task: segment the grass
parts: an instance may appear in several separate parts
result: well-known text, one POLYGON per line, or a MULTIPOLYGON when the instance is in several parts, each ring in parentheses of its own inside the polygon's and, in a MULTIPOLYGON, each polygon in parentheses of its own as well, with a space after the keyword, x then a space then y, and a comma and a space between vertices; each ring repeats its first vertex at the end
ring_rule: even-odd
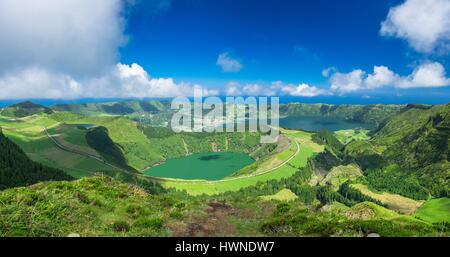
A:
MULTIPOLYGON (((238 177, 210 182, 198 181, 200 182, 186 181, 181 180, 177 181, 169 181, 163 182, 163 186, 170 188, 174 188, 178 190, 183 190, 192 195, 202 195, 200 194, 213 195, 223 193, 229 191, 237 191, 245 187, 256 185, 257 183, 272 180, 278 180, 290 177, 297 172, 300 167, 306 166, 309 158, 319 151, 323 150, 323 146, 320 146, 311 141, 311 134, 306 132, 297 132, 285 130, 282 132, 284 133, 293 140, 292 145, 294 141, 300 142, 299 152, 287 163, 269 172, 259 175, 254 174, 253 176, 238 177)), ((286 160, 290 158, 283 152, 279 158, 286 160)), ((287 151, 291 153, 292 157, 292 146, 287 151)), ((259 169, 256 166, 255 169, 259 169)))
POLYGON ((336 137, 339 141, 345 145, 346 144, 352 141, 365 141, 370 139, 370 136, 368 136, 369 130, 361 129, 356 130, 354 129, 351 129, 347 130, 341 130, 334 132, 336 137))
POLYGON ((86 139, 86 134, 87 130, 83 129, 76 125, 60 124, 62 125, 48 129, 49 134, 62 145, 69 149, 71 149, 99 157, 102 156, 89 146, 86 139))
POLYGON ((415 214, 416 217, 420 219, 431 223, 444 222, 450 222, 450 198, 439 198, 437 199, 431 199, 426 202, 419 208, 415 214))
POLYGON ((384 204, 386 204, 389 209, 397 211, 404 214, 410 215, 414 213, 421 206, 423 202, 414 200, 400 195, 387 193, 386 192, 378 193, 373 192, 368 189, 367 186, 360 184, 352 184, 351 186, 359 191, 365 195, 377 200, 384 204))
POLYGON ((71 233, 76 233, 82 236, 119 236, 123 235, 164 236, 168 233, 163 225, 168 218, 172 209, 163 207, 164 200, 151 196, 142 189, 118 182, 107 177, 92 177, 72 182, 42 183, 28 187, 5 190, 0 193, 1 210, 2 214, 0 218, 0 236, 66 236, 71 233))
POLYGON ((326 176, 320 183, 320 184, 325 185, 329 185, 335 190, 339 189, 340 186, 348 180, 352 180, 359 177, 363 176, 362 172, 358 166, 356 165, 348 165, 346 166, 341 166, 333 167, 329 173, 326 176))
POLYGON ((55 145, 44 133, 43 126, 47 127, 50 133, 61 134, 57 138, 62 145, 88 152, 95 153, 95 151, 86 145, 83 132, 72 126, 62 124, 50 118, 46 115, 39 114, 18 119, 11 119, 4 117, 0 117, 0 125, 3 129, 4 134, 14 142, 19 145, 24 152, 34 161, 41 163, 47 166, 58 168, 77 178, 86 176, 90 176, 100 171, 112 169, 110 167, 90 158, 75 154, 62 150, 55 145))
POLYGON ((272 200, 285 201, 292 201, 297 199, 298 198, 297 195, 290 190, 288 189, 283 189, 277 193, 273 195, 261 196, 262 199, 268 201, 272 200))
POLYGON ((356 219, 370 220, 371 219, 388 219, 397 218, 401 215, 394 211, 390 210, 371 202, 363 202, 357 204, 353 206, 348 210, 347 209, 346 215, 351 218, 356 219))
POLYGON ((58 168, 77 178, 86 176, 90 176, 97 172, 105 170, 111 170, 111 167, 103 164, 91 158, 72 153, 62 150, 55 145, 51 140, 44 136, 37 138, 31 138, 22 136, 18 136, 15 134, 11 134, 5 129, 4 132, 14 143, 18 144, 33 161, 39 162, 47 166, 58 168))

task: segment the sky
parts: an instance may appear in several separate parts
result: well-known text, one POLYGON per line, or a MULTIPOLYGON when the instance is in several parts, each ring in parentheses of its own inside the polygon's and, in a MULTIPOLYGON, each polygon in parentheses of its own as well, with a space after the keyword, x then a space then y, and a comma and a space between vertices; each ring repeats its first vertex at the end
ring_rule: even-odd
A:
POLYGON ((29 99, 54 99, 76 101, 89 98, 142 98, 190 96, 195 88, 202 88, 204 96, 277 96, 294 101, 341 103, 448 103, 450 98, 450 0, 347 0, 343 1, 331 0, 300 1, 284 0, 96 0, 1 0, 0 5, 0 100, 29 99))

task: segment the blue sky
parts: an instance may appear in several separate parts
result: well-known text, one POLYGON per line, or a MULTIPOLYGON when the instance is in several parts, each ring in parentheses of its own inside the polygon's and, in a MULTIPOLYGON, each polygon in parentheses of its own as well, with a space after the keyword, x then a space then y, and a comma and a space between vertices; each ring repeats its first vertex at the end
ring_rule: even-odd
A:
MULTIPOLYGON (((403 0, 371 1, 350 0, 342 1, 325 0, 313 1, 258 1, 218 0, 214 1, 190 0, 169 1, 157 12, 149 12, 148 8, 155 9, 155 3, 140 3, 133 8, 127 29, 130 39, 128 45, 121 50, 121 59, 126 63, 137 62, 156 77, 172 77, 178 80, 198 83, 209 86, 223 86, 231 80, 241 83, 254 83, 269 84, 275 81, 297 84, 306 83, 325 88, 329 85, 328 79, 322 75, 322 71, 328 67, 334 67, 342 72, 349 72, 355 69, 361 69, 370 73, 375 65, 383 65, 401 75, 408 76, 420 62, 437 61, 449 70, 448 54, 439 55, 418 53, 411 48, 406 41, 380 35, 381 24, 386 18, 390 8, 402 4, 403 0), (226 51, 244 66, 239 72, 224 73, 216 64, 217 55, 226 51)), ((444 88, 434 88, 423 97, 426 102, 435 97, 442 101, 441 93, 449 96, 449 90, 444 88)), ((399 97, 408 97, 418 101, 424 90, 416 89, 405 92, 394 92, 399 97)), ((380 90, 368 92, 356 92, 355 95, 372 96, 392 94, 392 90, 380 90)))
POLYGON ((203 87, 206 93, 212 95, 275 95, 307 102, 406 103, 447 103, 450 98, 450 28, 450 0, 347 0, 343 1, 331 0, 300 1, 288 0, 125 0, 97 1, 80 0, 72 3, 54 0, 4 0, 0 5, 0 32, 3 36, 0 47, 0 99, 26 99, 138 98, 169 97, 190 94, 195 87, 203 87))
POLYGON ((379 36, 380 23, 385 19, 390 7, 400 1, 365 1, 357 0, 335 1, 239 1, 235 0, 195 1, 176 0, 168 8, 156 15, 145 12, 146 4, 140 4, 134 7, 127 31, 131 36, 128 45, 121 50, 122 62, 137 62, 156 76, 190 80, 227 81, 231 79, 268 82, 279 80, 295 83, 302 81, 325 84, 325 80, 321 73, 324 68, 334 66, 349 71, 355 68, 372 69, 374 64, 383 64, 401 72, 409 72, 408 64, 413 61, 408 55, 408 50, 404 42, 386 39, 379 36), (243 62, 244 68, 238 73, 224 73, 215 65, 218 54, 225 51, 229 51, 243 62))

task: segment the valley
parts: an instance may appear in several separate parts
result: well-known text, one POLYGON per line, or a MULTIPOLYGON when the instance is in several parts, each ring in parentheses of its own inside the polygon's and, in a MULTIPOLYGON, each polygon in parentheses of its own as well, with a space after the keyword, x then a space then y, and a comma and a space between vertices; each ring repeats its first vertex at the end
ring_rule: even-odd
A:
POLYGON ((84 236, 95 235, 153 235, 157 236, 178 235, 199 236, 203 235, 340 236, 363 236, 369 233, 377 233, 383 236, 438 236, 449 235, 448 218, 450 214, 448 209, 450 168, 449 159, 450 106, 378 105, 312 105, 292 103, 280 106, 281 124, 279 140, 273 144, 260 144, 260 132, 207 133, 199 132, 174 133, 168 126, 172 112, 165 101, 119 101, 121 102, 42 106, 28 102, 4 108, 0 116, 0 128, 9 145, 16 145, 32 163, 57 170, 65 175, 28 179, 2 174, 4 190, 0 192, 1 207, 0 235, 63 235, 74 232, 84 236), (34 213, 40 222, 22 220, 31 206, 41 205, 34 213), (88 227, 88 218, 95 220, 92 227, 88 227), (50 205, 57 209, 48 211, 43 207, 50 205), (70 210, 78 210, 65 217, 70 210), (56 222, 48 223, 55 216, 56 222), (208 221, 212 216, 217 222, 208 221))

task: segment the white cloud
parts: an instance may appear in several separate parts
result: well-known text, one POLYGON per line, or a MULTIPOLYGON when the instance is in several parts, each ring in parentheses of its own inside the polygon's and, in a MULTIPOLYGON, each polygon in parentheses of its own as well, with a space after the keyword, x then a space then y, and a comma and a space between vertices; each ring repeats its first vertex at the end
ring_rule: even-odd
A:
POLYGON ((124 33, 124 19, 121 15, 123 8, 123 0, 101 0, 97 1, 83 0, 0 0, 0 63, 0 70, 5 70, 21 68, 26 69, 33 69, 31 67, 39 66, 57 73, 66 73, 75 76, 89 76, 97 74, 114 65, 118 60, 118 49, 126 40, 124 33))
POLYGON ((129 65, 118 63, 111 73, 93 81, 89 81, 86 86, 88 90, 87 94, 93 94, 93 98, 97 93, 107 97, 165 97, 188 96, 192 96, 194 87, 199 87, 201 86, 182 83, 177 84, 172 78, 151 78, 149 74, 139 65, 135 63, 131 65, 129 65))
POLYGON ((243 67, 243 66, 238 60, 231 57, 229 52, 226 52, 219 54, 216 64, 221 67, 222 71, 225 72, 239 72, 243 67))
POLYGON ((242 90, 244 95, 251 96, 272 96, 276 95, 276 92, 270 87, 265 86, 260 84, 247 84, 245 85, 244 85, 242 90))
POLYGON ((281 81, 276 81, 268 85, 264 85, 256 83, 250 84, 244 84, 242 85, 236 82, 229 82, 225 87, 224 93, 228 96, 276 96, 285 95, 307 97, 312 97, 322 95, 328 95, 331 93, 324 89, 302 83, 298 85, 290 84, 285 84, 281 81))
POLYGON ((83 92, 83 88, 79 83, 69 76, 59 73, 52 73, 44 69, 37 67, 31 67, 26 69, 5 74, 0 80, 0 99, 10 99, 33 98, 76 98, 82 96, 83 92))
POLYGON ((366 73, 359 69, 353 71, 349 73, 343 73, 337 72, 332 75, 329 80, 331 84, 331 89, 332 91, 336 91, 342 94, 355 91, 361 90, 363 85, 363 78, 365 74, 366 73))
POLYGON ((287 85, 282 87, 281 90, 283 93, 286 93, 292 96, 313 97, 321 95, 325 95, 329 94, 326 90, 318 88, 318 87, 308 85, 304 83, 302 83, 297 86, 291 85, 287 85))
POLYGON ((330 68, 323 69, 322 72, 322 76, 325 77, 329 77, 331 73, 333 73, 337 71, 338 70, 334 67, 328 67, 330 68))
POLYGON ((371 90, 383 87, 390 86, 403 89, 412 88, 423 88, 442 87, 450 85, 450 79, 446 77, 446 73, 444 67, 439 63, 435 62, 433 63, 424 63, 415 68, 411 74, 407 76, 401 76, 395 73, 385 66, 375 66, 372 74, 368 74, 360 69, 355 70, 349 73, 343 73, 335 72, 330 78, 331 90, 340 94, 344 94, 354 92, 365 90, 371 90))
MULTIPOLYGON (((187 83, 177 83, 171 78, 151 78, 147 72, 138 64, 128 65, 119 63, 100 76, 83 79, 78 81, 70 76, 60 73, 53 73, 41 68, 32 68, 23 70, 19 72, 9 73, 0 78, 0 99, 40 98, 47 99, 58 98, 67 99, 85 97, 100 98, 113 98, 134 97, 138 98, 151 97, 164 97, 193 96, 194 88, 202 88, 198 85, 194 85, 187 83)), ((203 96, 219 95, 218 90, 208 89, 203 88, 203 96)))
POLYGON ((398 81, 399 82, 395 85, 399 88, 408 88, 429 87, 442 87, 450 85, 450 78, 446 78, 446 73, 444 67, 439 63, 435 62, 433 63, 426 63, 416 68, 411 75, 398 81))
POLYGON ((450 45, 450 0, 407 0, 402 4, 390 9, 389 13, 385 21, 382 22, 380 33, 385 36, 391 36, 405 39, 416 51, 428 53, 441 49, 448 52, 450 45))
POLYGON ((394 83, 399 79, 398 76, 387 67, 385 66, 376 66, 375 65, 373 74, 369 74, 365 80, 366 87, 369 89, 373 89, 381 87, 388 85, 392 85, 394 83))
POLYGON ((225 94, 228 96, 240 96, 242 95, 242 91, 239 84, 236 82, 229 82, 225 87, 225 94))
MULTIPOLYGON (((134 2, 129 0, 100 0, 96 1, 84 0, 0 0, 0 99, 29 98, 48 98, 113 97, 158 97, 189 96, 193 95, 193 89, 200 86, 186 83, 177 83, 171 78, 153 78, 138 64, 129 65, 118 63, 119 48, 126 40, 124 33, 125 18, 123 16, 125 5, 134 2)), ((218 90, 209 90, 205 89, 203 94, 208 95, 217 94, 218 90)), ((156 12, 161 9, 160 5, 155 5, 156 12)))
POLYGON ((232 81, 227 84, 224 89, 224 93, 228 96, 275 96, 278 92, 277 88, 272 84, 273 85, 264 85, 256 83, 253 83, 241 84, 237 82, 232 81))

